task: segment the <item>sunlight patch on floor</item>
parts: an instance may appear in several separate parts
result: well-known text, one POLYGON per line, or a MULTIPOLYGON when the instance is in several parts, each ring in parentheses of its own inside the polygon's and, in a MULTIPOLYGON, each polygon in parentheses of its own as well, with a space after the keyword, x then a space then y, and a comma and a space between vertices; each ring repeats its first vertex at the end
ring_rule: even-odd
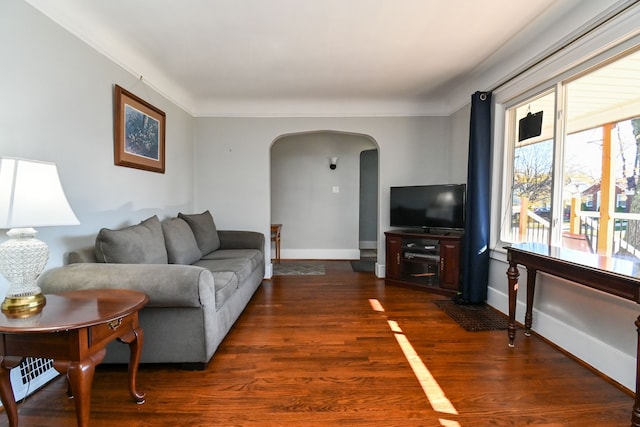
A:
MULTIPOLYGON (((396 321, 391 320, 387 320, 389 326, 412 369, 433 409, 438 412, 449 414, 457 415, 458 412, 446 396, 444 392, 421 359, 404 333, 396 321)), ((444 419, 439 419, 441 426, 448 427, 460 427, 460 424, 456 421, 444 419)), ((385 312, 384 308, 378 300, 374 299, 370 299, 369 301, 373 309, 378 312, 385 312)))
POLYGON ((457 414, 457 412, 451 403, 446 397, 443 391, 437 382, 433 377, 418 355, 405 335, 397 331, 392 327, 396 338, 404 354, 411 366, 434 410, 450 414, 457 414))
POLYGON ((383 312, 385 311, 383 307, 380 302, 376 299, 369 299, 369 302, 372 307, 373 310, 379 312, 383 312))
POLYGON ((460 424, 456 421, 451 420, 439 419, 441 426, 446 427, 460 427, 460 424))

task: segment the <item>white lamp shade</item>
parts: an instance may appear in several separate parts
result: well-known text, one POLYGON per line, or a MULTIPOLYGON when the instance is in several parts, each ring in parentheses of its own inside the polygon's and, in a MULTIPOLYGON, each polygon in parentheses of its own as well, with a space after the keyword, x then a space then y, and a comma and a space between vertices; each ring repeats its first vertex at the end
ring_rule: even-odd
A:
POLYGON ((49 226, 74 225, 80 224, 65 196, 58 174, 56 165, 52 163, 14 158, 0 157, 0 229, 49 226))

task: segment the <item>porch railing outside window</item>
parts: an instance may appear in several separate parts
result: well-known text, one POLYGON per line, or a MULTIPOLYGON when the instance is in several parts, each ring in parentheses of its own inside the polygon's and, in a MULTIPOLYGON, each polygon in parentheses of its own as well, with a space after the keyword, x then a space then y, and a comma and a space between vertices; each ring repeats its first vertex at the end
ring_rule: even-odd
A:
POLYGON ((613 229, 610 235, 601 232, 599 212, 580 212, 576 214, 580 217, 579 233, 587 238, 591 248, 594 253, 599 252, 598 247, 604 245, 610 248, 611 255, 615 257, 632 258, 636 260, 640 260, 640 247, 631 243, 639 240, 636 238, 640 228, 640 214, 620 213, 613 214, 613 229), (607 239, 604 243, 599 239, 607 239), (636 236, 631 237, 632 233, 636 236))
MULTIPOLYGON (((606 247, 610 248, 610 256, 640 260, 640 247, 632 243, 640 240, 640 214, 630 213, 613 213, 612 218, 612 230, 608 232, 602 232, 600 225, 600 213, 591 211, 572 211, 568 214, 563 216, 563 241, 559 244, 575 249, 579 247, 568 242, 569 240, 578 238, 584 242, 580 244, 580 249, 594 253, 603 252, 598 248, 606 247), (578 218, 577 226, 572 227, 569 219, 574 216, 578 218), (601 239, 607 240, 603 243, 601 239)), ((521 211, 516 207, 511 220, 510 235, 512 242, 534 242, 547 244, 549 241, 550 221, 530 210, 521 211)))

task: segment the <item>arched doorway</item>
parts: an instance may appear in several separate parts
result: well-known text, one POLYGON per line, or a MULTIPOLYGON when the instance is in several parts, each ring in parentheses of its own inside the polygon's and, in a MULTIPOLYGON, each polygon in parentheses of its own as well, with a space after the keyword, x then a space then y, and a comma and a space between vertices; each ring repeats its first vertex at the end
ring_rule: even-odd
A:
POLYGON ((372 223, 376 227, 373 236, 377 236, 378 211, 377 202, 378 187, 377 144, 370 136, 336 131, 313 131, 302 133, 290 134, 277 137, 271 147, 271 222, 282 224, 281 258, 286 259, 359 259, 363 214, 368 224, 372 223), (374 210, 369 203, 365 213, 361 208, 362 191, 376 194, 374 210), (362 170, 361 153, 375 151, 375 168, 370 165, 362 170), (330 168, 331 158, 338 158, 335 169, 330 168), (376 175, 362 180, 361 173, 376 175), (375 189, 361 186, 368 185, 375 183, 375 189))

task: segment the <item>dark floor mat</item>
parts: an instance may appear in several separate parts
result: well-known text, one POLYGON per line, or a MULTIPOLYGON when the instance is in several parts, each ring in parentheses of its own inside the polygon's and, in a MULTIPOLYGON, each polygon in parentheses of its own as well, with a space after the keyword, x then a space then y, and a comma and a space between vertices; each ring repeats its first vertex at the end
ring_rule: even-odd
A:
POLYGON ((485 304, 459 304, 452 300, 436 300, 434 303, 467 331, 476 332, 474 331, 501 330, 507 329, 508 323, 508 319, 505 315, 485 304))
POLYGON ((375 264, 375 260, 364 260, 360 259, 362 260, 355 260, 351 261, 352 270, 355 272, 369 272, 373 273, 374 272, 375 264))

